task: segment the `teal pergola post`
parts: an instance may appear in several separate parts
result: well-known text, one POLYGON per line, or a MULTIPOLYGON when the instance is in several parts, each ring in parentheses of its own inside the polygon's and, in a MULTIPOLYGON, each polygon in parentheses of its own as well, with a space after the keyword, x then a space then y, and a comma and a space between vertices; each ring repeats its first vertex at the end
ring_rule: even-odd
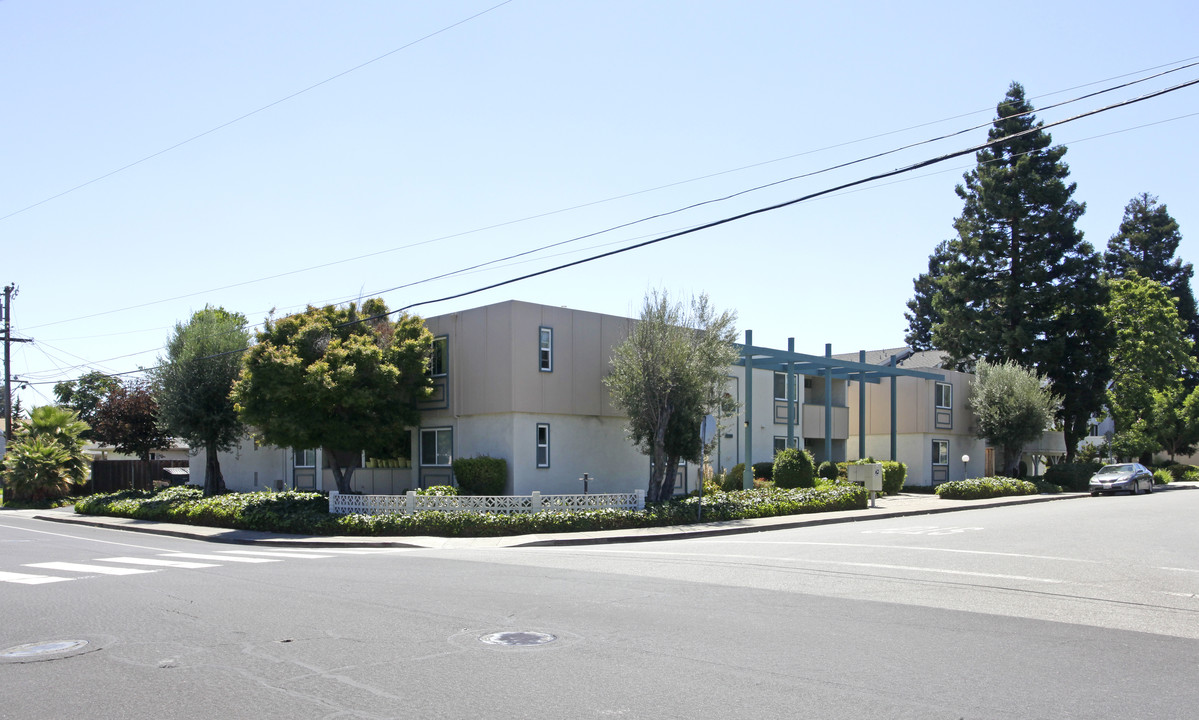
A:
MULTIPOLYGON (((795 448, 795 436, 794 432, 796 403, 796 381, 793 369, 793 363, 788 362, 786 368, 786 385, 787 421, 787 427, 786 448, 795 448)), ((788 353, 794 353, 794 338, 788 338, 788 353)))
MULTIPOLYGON (((897 384, 898 378, 895 374, 890 377, 890 461, 897 461, 897 384)), ((894 368, 897 364, 897 357, 893 354, 890 359, 890 367, 894 368)))
MULTIPOLYGON (((859 373, 859 447, 858 460, 865 459, 866 455, 866 411, 865 407, 866 403, 866 389, 865 372, 859 373)), ((866 352, 863 350, 859 350, 859 363, 863 365, 866 363, 866 352)))
POLYGON ((752 489, 753 485, 752 430, 752 374, 753 370, 752 363, 752 330, 745 330, 745 355, 744 359, 745 375, 745 421, 744 430, 745 452, 745 464, 743 472, 743 489, 752 489))
MULTIPOLYGON (((825 418, 824 449, 825 461, 832 462, 832 371, 828 368, 824 368, 823 372, 825 379, 825 393, 824 404, 825 418)), ((832 354, 832 347, 831 343, 826 343, 825 348, 825 358, 831 358, 832 354)))

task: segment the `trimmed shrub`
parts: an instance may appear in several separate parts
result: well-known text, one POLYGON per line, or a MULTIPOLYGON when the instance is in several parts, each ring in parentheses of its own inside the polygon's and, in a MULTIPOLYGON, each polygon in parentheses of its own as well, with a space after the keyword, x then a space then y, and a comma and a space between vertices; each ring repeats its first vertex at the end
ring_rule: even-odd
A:
POLYGON ((883 492, 887 495, 898 495, 903 489, 907 474, 907 468, 906 464, 896 461, 883 461, 883 492))
POLYGON ((1154 485, 1162 485, 1170 483, 1174 479, 1170 471, 1166 469, 1158 469, 1153 472, 1154 478, 1154 485))
POLYGON ((505 459, 486 456, 479 456, 471 458, 460 458, 453 460, 452 467, 459 487, 466 495, 503 495, 507 482, 507 464, 505 459))
POLYGON ((729 492, 739 491, 743 489, 743 478, 745 466, 744 463, 738 463, 722 477, 722 484, 724 491, 729 492))
POLYGON ((1087 462, 1060 463, 1047 467, 1043 476, 1044 481, 1060 486, 1064 489, 1074 492, 1087 492, 1089 479, 1103 464, 1097 461, 1085 461, 1087 462))
POLYGON ((763 462, 754 463, 752 467, 754 479, 773 480, 773 461, 763 462))
MULTIPOLYGON (((411 515, 395 514, 334 516, 328 513, 328 499, 319 493, 285 492, 233 493, 204 499, 198 487, 173 487, 158 493, 132 491, 90 496, 75 504, 78 513, 122 517, 231 528, 322 535, 380 536, 419 535, 479 537, 558 532, 607 530, 687 524, 694 522, 699 497, 689 497, 650 505, 644 510, 581 510, 512 514, 429 511, 411 515)), ((867 508, 866 492, 853 484, 835 482, 818 489, 768 489, 720 493, 703 498, 703 517, 710 522, 867 508)), ((424 491, 451 492, 455 489, 441 486, 424 491)))
POLYGON ((415 490, 417 495, 446 496, 456 496, 460 495, 458 487, 447 485, 438 485, 415 490))
POLYGON ((999 497, 1038 494, 1040 489, 1034 484, 1024 480, 1002 477, 986 477, 974 479, 948 482, 937 485, 936 494, 944 499, 974 500, 999 497))
POLYGON ((775 458, 775 483, 777 487, 786 489, 797 488, 813 488, 815 483, 814 461, 809 451, 792 448, 787 448, 779 452, 775 458), (782 472, 782 477, 777 473, 782 472))
POLYGON ((838 471, 835 463, 829 461, 825 461, 820 463, 816 474, 821 478, 828 480, 834 480, 838 478, 838 471))
POLYGON ((1170 474, 1173 481, 1194 481, 1199 480, 1199 470, 1196 466, 1187 464, 1176 463, 1170 465, 1165 468, 1170 474))

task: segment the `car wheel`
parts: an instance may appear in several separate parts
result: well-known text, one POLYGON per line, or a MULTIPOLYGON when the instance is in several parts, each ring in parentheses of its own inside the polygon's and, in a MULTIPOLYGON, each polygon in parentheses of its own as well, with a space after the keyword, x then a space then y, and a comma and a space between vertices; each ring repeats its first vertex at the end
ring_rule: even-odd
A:
POLYGON ((1151 494, 1154 490, 1154 486, 1155 480, 1151 478, 1146 489, 1146 494, 1151 494))
POLYGON ((1090 493, 1091 497, 1096 497, 1100 494, 1099 493, 1094 491, 1090 493))
POLYGON ((1139 492, 1140 484, 1140 480, 1135 480, 1129 484, 1129 489, 1128 491, 1130 495, 1137 495, 1139 492))

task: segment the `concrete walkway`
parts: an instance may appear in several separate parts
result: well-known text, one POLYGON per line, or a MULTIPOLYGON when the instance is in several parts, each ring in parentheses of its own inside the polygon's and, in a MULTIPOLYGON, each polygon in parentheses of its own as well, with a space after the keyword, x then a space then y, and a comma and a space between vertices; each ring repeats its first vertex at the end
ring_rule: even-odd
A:
MULTIPOLYGON (((1037 495, 978 500, 944 500, 933 494, 903 494, 877 498, 874 508, 686 525, 636 529, 478 538, 313 536, 226 529, 99 516, 77 515, 71 507, 50 510, 0 510, 0 517, 12 513, 41 520, 211 541, 283 548, 349 547, 380 548, 487 548, 578 545, 639 542, 691 538, 924 515, 1006 506, 1089 498, 1088 493, 1063 493, 1055 495, 1037 495)), ((1199 482, 1180 482, 1154 488, 1156 492, 1199 488, 1199 482)))

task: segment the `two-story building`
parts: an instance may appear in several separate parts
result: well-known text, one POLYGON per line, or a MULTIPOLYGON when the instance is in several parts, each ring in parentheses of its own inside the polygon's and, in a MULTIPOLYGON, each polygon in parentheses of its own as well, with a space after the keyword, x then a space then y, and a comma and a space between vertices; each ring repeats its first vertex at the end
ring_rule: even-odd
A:
MULTIPOLYGON (((435 341, 431 369, 433 395, 421 405, 420 424, 386 457, 366 457, 351 479, 354 490, 371 494, 387 494, 453 482, 452 459, 484 455, 506 459, 509 494, 581 492, 586 474, 588 492, 628 491, 646 486, 651 461, 626 438, 626 417, 612 405, 604 382, 614 347, 628 336, 635 319, 517 301, 507 301, 426 319, 435 341)), ((741 406, 735 415, 722 418, 710 460, 712 472, 727 470, 738 464, 766 461, 788 444, 810 450, 817 461, 896 457, 911 467, 909 482, 932 483, 958 477, 952 459, 971 453, 970 476, 982 474, 988 452, 973 436, 966 400, 970 376, 915 363, 911 354, 894 363, 880 361, 883 355, 834 356, 827 345, 823 355, 805 354, 754 345, 747 331, 738 365, 729 368, 726 390, 741 406), (860 452, 861 427, 865 427, 865 452, 860 452)), ((320 450, 260 447, 247 437, 235 451, 221 454, 221 465, 227 487, 242 491, 268 488, 331 489, 336 486, 320 450)), ((701 468, 683 467, 676 490, 683 492, 696 488, 701 468)), ((203 478, 203 451, 192 460, 193 479, 203 478)))

